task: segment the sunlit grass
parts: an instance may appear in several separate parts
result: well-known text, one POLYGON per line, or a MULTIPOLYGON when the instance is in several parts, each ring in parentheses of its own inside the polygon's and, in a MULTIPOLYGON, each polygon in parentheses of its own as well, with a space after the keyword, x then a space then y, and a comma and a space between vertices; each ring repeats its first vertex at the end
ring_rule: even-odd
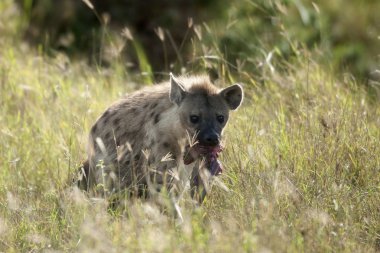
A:
POLYGON ((215 185, 211 194, 199 209, 187 204, 188 196, 181 202, 184 221, 180 226, 171 215, 162 213, 154 203, 140 200, 128 200, 123 208, 108 211, 106 200, 87 198, 70 183, 80 162, 85 158, 88 131, 97 116, 113 101, 127 92, 143 86, 135 82, 144 78, 127 72, 117 63, 106 69, 93 67, 78 61, 73 62, 61 53, 49 58, 42 52, 13 41, 9 37, 1 40, 0 61, 0 251, 19 252, 51 250, 89 252, 274 252, 375 252, 380 250, 380 116, 380 103, 376 100, 370 100, 362 86, 347 76, 337 77, 326 67, 314 61, 310 55, 300 52, 299 57, 289 64, 287 73, 267 72, 258 78, 247 72, 229 72, 225 62, 221 59, 218 66, 225 80, 244 80, 246 98, 242 108, 232 115, 226 134, 226 148, 221 157, 225 170, 220 180, 229 190, 215 185))

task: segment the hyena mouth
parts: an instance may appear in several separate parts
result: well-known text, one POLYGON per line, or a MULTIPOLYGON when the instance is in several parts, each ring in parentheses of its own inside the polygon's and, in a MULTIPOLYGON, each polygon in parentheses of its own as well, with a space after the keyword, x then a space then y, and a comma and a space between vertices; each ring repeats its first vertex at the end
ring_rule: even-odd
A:
POLYGON ((195 161, 199 158, 201 158, 205 159, 206 167, 209 171, 212 176, 216 176, 221 174, 223 170, 222 165, 218 159, 219 154, 223 149, 223 148, 220 144, 215 146, 206 146, 198 144, 196 144, 192 146, 188 145, 185 152, 184 157, 184 164, 187 165, 192 163, 195 161))

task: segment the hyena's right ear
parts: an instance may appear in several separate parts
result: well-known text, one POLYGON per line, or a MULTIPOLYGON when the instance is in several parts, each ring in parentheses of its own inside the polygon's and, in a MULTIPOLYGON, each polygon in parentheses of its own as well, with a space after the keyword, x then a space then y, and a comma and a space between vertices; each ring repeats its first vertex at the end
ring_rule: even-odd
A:
POLYGON ((178 105, 181 103, 186 95, 186 91, 184 87, 179 83, 173 75, 174 74, 170 73, 170 84, 171 86, 169 95, 170 97, 170 101, 178 105))

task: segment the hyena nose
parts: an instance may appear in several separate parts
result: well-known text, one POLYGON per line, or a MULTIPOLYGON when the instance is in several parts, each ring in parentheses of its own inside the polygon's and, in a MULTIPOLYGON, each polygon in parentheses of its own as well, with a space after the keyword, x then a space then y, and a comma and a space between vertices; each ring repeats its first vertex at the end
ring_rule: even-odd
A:
POLYGON ((204 141, 203 141, 204 143, 202 144, 209 146, 215 146, 219 144, 219 135, 216 133, 209 133, 204 136, 204 141))

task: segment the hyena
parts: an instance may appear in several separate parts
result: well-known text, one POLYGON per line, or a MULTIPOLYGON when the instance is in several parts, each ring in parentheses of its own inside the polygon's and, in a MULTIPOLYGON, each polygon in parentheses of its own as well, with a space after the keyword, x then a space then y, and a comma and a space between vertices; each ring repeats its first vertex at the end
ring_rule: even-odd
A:
MULTIPOLYGON (((243 89, 238 83, 221 90, 212 84, 208 76, 175 77, 170 74, 170 81, 159 85, 151 86, 128 95, 113 104, 100 116, 92 127, 89 137, 88 158, 81 169, 83 173, 78 185, 87 190, 94 189, 103 193, 110 193, 125 190, 137 193, 148 193, 152 190, 160 190, 164 185, 168 190, 177 185, 176 182, 184 182, 192 176, 197 177, 200 171, 202 156, 195 155, 184 165, 184 158, 190 147, 198 145, 206 150, 211 149, 220 145, 222 133, 229 117, 229 111, 237 109, 241 104, 243 97, 243 89)), ((192 184, 194 188, 200 185, 196 185, 192 184)))

